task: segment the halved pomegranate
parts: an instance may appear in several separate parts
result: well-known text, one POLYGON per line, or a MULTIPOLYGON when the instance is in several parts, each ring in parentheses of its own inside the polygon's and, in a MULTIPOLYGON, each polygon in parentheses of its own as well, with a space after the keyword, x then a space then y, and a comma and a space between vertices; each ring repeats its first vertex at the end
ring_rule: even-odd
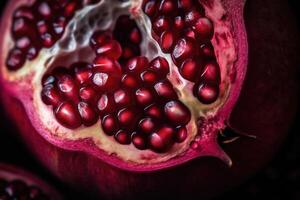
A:
POLYGON ((15 199, 30 200, 61 200, 62 198, 60 194, 46 183, 38 178, 32 174, 16 167, 8 164, 0 163, 0 199, 3 200, 15 199))
MULTIPOLYGON (((239 0, 140 0, 123 1, 51 0, 14 0, 7 7, 1 26, 1 70, 2 86, 5 92, 3 99, 8 110, 20 126, 27 141, 39 157, 46 151, 49 156, 41 158, 50 168, 67 181, 77 184, 85 179, 91 189, 95 189, 101 194, 124 198, 133 196, 135 191, 142 193, 171 180, 163 179, 175 173, 177 182, 188 183, 191 179, 183 179, 187 168, 191 170, 188 176, 202 188, 208 188, 217 181, 220 191, 236 172, 238 182, 263 164, 280 143, 294 113, 293 109, 297 102, 295 55, 296 41, 288 42, 288 38, 294 38, 296 32, 291 15, 279 16, 274 14, 279 8, 284 13, 288 13, 285 3, 249 2, 246 10, 247 32, 244 23, 244 13, 245 1, 239 0), (198 157, 216 157, 230 166, 234 163, 236 167, 223 169, 220 164, 198 157), (150 181, 145 188, 138 187, 131 192, 125 192, 123 186, 139 185, 139 181, 150 181), (219 145, 230 141, 242 135, 242 139, 227 146, 231 159, 219 145), (288 31, 280 35, 270 31, 288 23, 288 31), (178 166, 191 160, 200 160, 198 164, 178 166), (253 151, 254 146, 261 151, 265 148, 262 158, 253 151), (17 102, 11 100, 16 98, 24 107, 24 111, 17 102), (237 103, 244 83, 243 93, 238 104, 237 103), (279 102, 266 100, 271 96, 279 102), (233 130, 234 134, 227 134, 228 129, 233 130), (156 177, 151 181, 149 173, 156 177), (115 185, 107 188, 106 183, 115 185), (39 139, 40 134, 46 141, 39 139), (132 172, 141 172, 137 176, 132 172), (287 98, 292 101, 287 105, 287 98)), ((177 192, 190 191, 196 192, 195 186, 186 186, 177 192)), ((175 187, 172 183, 164 188, 166 192, 175 187)), ((213 195, 204 189, 199 196, 213 195)))

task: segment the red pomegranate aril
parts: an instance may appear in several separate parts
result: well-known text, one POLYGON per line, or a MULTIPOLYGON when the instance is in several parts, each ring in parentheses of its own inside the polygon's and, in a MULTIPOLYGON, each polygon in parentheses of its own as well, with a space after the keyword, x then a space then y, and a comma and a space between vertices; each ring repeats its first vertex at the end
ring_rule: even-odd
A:
POLYGON ((114 99, 115 103, 118 107, 119 108, 123 108, 131 104, 129 103, 132 103, 133 99, 128 91, 127 91, 123 89, 120 89, 114 92, 114 99))
POLYGON ((112 40, 112 35, 107 31, 97 31, 99 32, 95 32, 92 36, 90 40, 90 45, 92 48, 99 47, 97 46, 102 45, 107 42, 111 40, 112 40))
POLYGON ((136 98, 138 104, 144 107, 150 105, 155 99, 155 95, 154 97, 153 91, 152 91, 148 88, 139 88, 141 89, 136 90, 135 94, 136 98))
POLYGON ((164 80, 164 81, 159 82, 156 84, 155 84, 154 88, 157 93, 157 94, 159 97, 163 97, 165 99, 177 99, 177 95, 172 85, 168 80, 164 80))
POLYGON ((144 2, 143 9, 143 10, 147 16, 148 15, 149 17, 153 17, 155 14, 157 10, 157 5, 156 0, 148 0, 148 2, 147 0, 145 4, 144 2))
POLYGON ((185 27, 185 23, 182 17, 183 16, 176 16, 174 20, 174 26, 176 31, 183 31, 181 30, 185 27))
POLYGON ((42 43, 44 47, 48 48, 52 46, 53 46, 56 41, 54 37, 54 36, 49 33, 45 33, 41 35, 41 37, 42 43))
POLYGON ((194 30, 192 28, 188 28, 184 30, 184 36, 193 40, 196 40, 196 38, 194 30))
POLYGON ((187 133, 188 135, 186 127, 181 127, 177 129, 175 136, 175 140, 177 143, 181 143, 181 142, 185 141, 186 137, 187 139, 187 133))
POLYGON ((148 70, 147 70, 141 73, 141 80, 146 84, 150 86, 154 85, 159 79, 157 74, 155 72, 148 70))
POLYGON ((49 25, 45 20, 40 20, 42 21, 38 21, 37 24, 37 29, 39 34, 41 35, 51 32, 51 29, 49 25))
POLYGON ((97 100, 97 96, 98 96, 96 92, 93 87, 89 86, 86 86, 82 87, 79 91, 79 95, 82 100, 86 102, 88 102, 94 104, 97 100))
POLYGON ((193 9, 191 10, 185 14, 185 22, 189 25, 193 25, 201 16, 202 18, 202 14, 198 11, 195 9, 193 9))
POLYGON ((139 85, 140 84, 138 79, 132 74, 127 74, 123 75, 121 82, 122 82, 122 86, 126 88, 133 89, 137 88, 139 85))
POLYGON ((78 90, 79 92, 79 89, 77 85, 73 79, 70 75, 65 75, 61 77, 60 78, 57 83, 57 86, 60 91, 65 95, 63 96, 70 98, 74 101, 78 101, 79 97, 78 90))
POLYGON ((56 81, 56 77, 52 75, 48 75, 50 76, 44 76, 42 79, 42 85, 45 86, 50 84, 54 84, 56 81))
POLYGON ((192 27, 196 34, 197 38, 201 40, 202 41, 207 41, 211 40, 212 37, 214 32, 214 28, 212 23, 209 19, 205 17, 202 17, 198 19, 197 20, 193 26, 192 27))
POLYGON ((81 126, 81 118, 79 113, 75 105, 71 102, 67 101, 60 104, 55 110, 55 116, 58 122, 64 126, 68 128, 72 129, 79 128, 77 127, 81 126))
POLYGON ((117 61, 107 57, 103 56, 100 56, 96 57, 93 63, 94 70, 97 72, 101 72, 110 73, 114 75, 115 76, 121 76, 122 71, 121 68, 120 64, 117 61))
POLYGON ((92 78, 92 81, 99 91, 104 92, 108 90, 114 90, 118 88, 121 80, 120 81, 120 77, 112 73, 98 72, 94 74, 92 78))
POLYGON ((131 42, 136 43, 134 44, 139 44, 141 42, 142 38, 140 31, 136 28, 134 28, 131 32, 129 37, 131 42))
POLYGON ((15 11, 13 16, 15 17, 13 18, 19 18, 23 17, 29 19, 29 20, 33 20, 34 18, 33 13, 31 8, 26 6, 22 6, 18 8, 17 7, 16 11, 15 11))
POLYGON ((52 17, 53 16, 53 12, 50 3, 49 5, 49 1, 36 1, 34 5, 33 4, 33 8, 34 10, 36 15, 40 18, 44 19, 48 19, 52 17))
POLYGON ((210 82, 215 84, 219 84, 221 80, 220 69, 218 64, 214 61, 213 62, 209 62, 205 65, 201 74, 201 80, 205 81, 206 82, 210 82))
POLYGON ((17 70, 21 68, 25 62, 25 56, 20 49, 15 48, 11 50, 10 49, 6 62, 6 66, 7 66, 9 70, 13 70, 13 71, 17 70))
POLYGON ((16 40, 15 44, 17 48, 24 52, 25 52, 29 49, 31 42, 29 37, 23 36, 25 37, 22 37, 16 40))
POLYGON ((217 100, 219 93, 219 86, 215 85, 216 84, 203 83, 202 83, 195 84, 194 89, 194 91, 195 95, 201 103, 205 104, 209 104, 213 103, 217 100))
POLYGON ((159 6, 159 12, 166 15, 175 14, 177 8, 175 4, 174 0, 162 0, 159 6))
POLYGON ((197 80, 199 73, 202 68, 202 67, 199 61, 197 61, 194 59, 186 59, 182 64, 179 71, 180 71, 181 76, 186 79, 193 82, 197 80))
POLYGON ((71 68, 73 68, 75 76, 75 80, 81 85, 87 84, 91 82, 91 78, 93 74, 92 71, 91 66, 87 63, 79 62, 81 63, 76 63, 71 66, 71 68))
POLYGON ((171 25, 170 24, 170 20, 165 16, 160 16, 153 22, 152 26, 154 27, 152 27, 154 32, 158 37, 165 31, 169 29, 171 25))
POLYGON ((129 60, 128 62, 125 66, 125 70, 129 72, 136 73, 134 74, 139 74, 143 71, 148 67, 149 62, 147 58, 143 56, 137 56, 139 57, 135 57, 129 60))
POLYGON ((29 19, 22 17, 21 18, 17 18, 13 20, 12 29, 12 34, 15 39, 18 39, 16 38, 20 37, 27 35, 25 36, 30 36, 34 37, 36 34, 36 30, 33 24, 29 19))
POLYGON ((140 134, 136 132, 134 132, 131 137, 132 142, 135 147, 140 150, 144 150, 147 149, 147 143, 145 138, 140 134))
POLYGON ((200 53, 204 56, 210 59, 215 57, 214 50, 214 49, 211 43, 205 43, 204 45, 203 43, 200 47, 200 53))
POLYGON ((115 40, 111 40, 95 48, 95 51, 97 55, 101 56, 105 56, 111 59, 112 59, 116 60, 120 58, 122 54, 122 48, 119 43, 115 40))
POLYGON ((145 108, 145 114, 157 119, 162 119, 163 117, 163 112, 161 108, 157 105, 155 104, 153 104, 145 108))
POLYGON ((41 93, 43 102, 48 105, 57 106, 58 106, 62 99, 59 92, 57 88, 56 88, 51 84, 44 86, 41 93))
POLYGON ((192 0, 178 0, 178 7, 185 10, 189 10, 193 7, 193 3, 192 0))
POLYGON ((189 110, 184 104, 179 101, 175 101, 170 101, 166 103, 164 107, 164 111, 165 115, 170 122, 175 126, 179 126, 186 125, 191 119, 191 114, 189 110))
POLYGON ((121 130, 117 132, 114 137, 116 140, 117 141, 121 144, 130 144, 131 142, 130 134, 127 132, 123 130, 121 130))
POLYGON ((173 50, 172 54, 172 58, 175 63, 176 64, 180 66, 182 63, 184 61, 189 58, 191 58, 196 54, 197 54, 195 46, 195 41, 189 38, 183 38, 179 40, 178 41, 176 45, 173 50))
POLYGON ((102 95, 101 95, 98 101, 98 106, 97 104, 98 109, 100 112, 100 114, 105 114, 114 112, 116 107, 114 102, 114 98, 110 95, 108 94, 104 94, 102 95))
POLYGON ((168 150, 172 145, 174 142, 174 129, 171 127, 166 125, 164 126, 163 126, 157 131, 151 134, 150 138, 149 139, 149 143, 151 147, 151 149, 157 152, 164 152, 168 150))
POLYGON ((88 104, 85 102, 80 102, 78 105, 78 110, 80 115, 82 119, 83 124, 86 126, 90 126, 94 124, 95 124, 98 119, 98 116, 94 109, 88 104))
POLYGON ((159 43, 161 48, 164 53, 169 53, 172 49, 173 48, 176 41, 176 35, 175 37, 174 32, 170 31, 167 31, 163 32, 160 38, 159 43))
POLYGON ((126 129, 131 129, 136 126, 137 118, 137 111, 134 110, 130 108, 124 108, 118 112, 118 120, 121 126, 126 129))
POLYGON ((75 15, 76 10, 80 8, 81 6, 79 1, 77 0, 72 0, 66 4, 64 8, 64 12, 63 12, 65 17, 69 18, 73 17, 74 13, 75 15))
POLYGON ((53 30, 55 34, 59 37, 64 33, 66 25, 67 25, 67 20, 66 18, 62 16, 59 16, 55 18, 53 22, 53 30))
POLYGON ((29 48, 26 56, 29 61, 30 59, 30 61, 36 58, 38 55, 40 48, 36 46, 33 46, 29 48))
POLYGON ((149 117, 141 119, 139 123, 139 127, 140 131, 144 133, 149 134, 155 131, 156 126, 158 126, 158 122, 157 122, 152 118, 149 117))
POLYGON ((114 135, 117 131, 119 128, 118 122, 116 118, 112 115, 111 114, 104 116, 102 120, 101 121, 102 128, 107 135, 114 135))
POLYGON ((159 56, 155 58, 150 62, 149 67, 151 69, 158 73, 156 74, 159 75, 161 77, 166 77, 169 73, 170 72, 169 65, 168 61, 164 58, 159 56))

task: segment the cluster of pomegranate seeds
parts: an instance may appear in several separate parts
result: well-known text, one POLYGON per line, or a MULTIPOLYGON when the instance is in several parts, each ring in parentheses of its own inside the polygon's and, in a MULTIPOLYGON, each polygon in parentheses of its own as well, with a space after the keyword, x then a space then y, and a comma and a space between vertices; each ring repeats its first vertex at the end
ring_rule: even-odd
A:
MULTIPOLYGON (((83 4, 83 0, 37 0, 30 6, 25 5, 19 7, 14 11, 11 29, 11 35, 14 41, 14 46, 8 54, 6 61, 7 68, 10 70, 17 70, 21 68, 27 60, 31 60, 35 59, 42 48, 48 48, 52 46, 60 39, 64 32, 67 24, 74 15, 77 10, 81 8, 83 4)), ((84 3, 90 4, 100 2, 97 0, 90 0, 84 3)))
POLYGON ((3 200, 12 200, 10 199, 19 200, 46 200, 50 199, 47 195, 42 192, 38 187, 34 186, 30 186, 20 180, 14 180, 10 182, 0 178, 0 199, 3 200))
POLYGON ((153 36, 160 46, 163 52, 171 54, 172 59, 178 68, 182 77, 194 83, 194 94, 202 104, 209 104, 214 102, 218 99, 220 82, 220 68, 216 61, 213 48, 211 41, 214 31, 213 23, 205 15, 204 9, 198 0, 143 0, 143 11, 150 19, 152 24, 153 36))
MULTIPOLYGON (((54 70, 51 75, 47 75, 43 80, 42 98, 44 103, 53 106, 54 113, 59 123, 69 128, 77 128, 83 124, 86 126, 93 125, 100 118, 102 128, 105 133, 110 136, 114 136, 115 140, 121 144, 133 144, 136 148, 141 150, 148 149, 158 152, 163 152, 169 149, 176 142, 183 142, 187 136, 186 126, 189 122, 191 118, 191 114, 189 110, 178 98, 176 91, 166 77, 169 72, 169 65, 166 59, 161 57, 157 57, 150 62, 146 57, 133 54, 129 57, 124 57, 124 51, 123 44, 137 44, 136 47, 141 41, 139 34, 136 30, 134 26, 127 26, 129 40, 122 38, 119 43, 118 36, 106 31, 98 31, 94 33, 90 40, 90 44, 94 51, 96 56, 92 64, 84 63, 75 63, 68 69, 59 67, 54 70)), ((118 21, 127 20, 131 20, 127 17, 121 16, 118 21)), ((120 28, 119 25, 117 22, 116 29, 120 28)))

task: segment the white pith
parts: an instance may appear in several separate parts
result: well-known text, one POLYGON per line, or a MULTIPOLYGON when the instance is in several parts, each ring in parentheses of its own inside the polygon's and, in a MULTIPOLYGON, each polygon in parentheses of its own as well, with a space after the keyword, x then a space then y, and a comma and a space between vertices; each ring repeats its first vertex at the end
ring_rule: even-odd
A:
MULTIPOLYGON (((215 34, 212 41, 215 48, 215 53, 222 72, 221 94, 218 100, 212 104, 208 105, 201 104, 192 94, 192 90, 193 84, 180 76, 176 66, 173 63, 170 55, 162 53, 157 43, 151 36, 151 25, 149 19, 144 15, 140 9, 141 0, 133 0, 122 3, 116 0, 103 0, 96 5, 88 6, 77 12, 75 16, 70 22, 63 37, 51 49, 43 49, 40 53, 38 58, 31 62, 27 62, 21 69, 16 72, 8 72, 6 68, 2 68, 4 77, 8 80, 19 85, 19 88, 35 86, 33 97, 34 106, 38 112, 36 117, 52 136, 58 139, 66 139, 74 141, 88 138, 92 139, 98 148, 110 154, 128 162, 137 163, 158 163, 169 160, 171 158, 182 154, 190 148, 190 144, 194 139, 198 132, 196 122, 199 117, 209 118, 213 118, 219 109, 226 102, 230 89, 230 82, 228 74, 234 71, 233 65, 236 60, 236 53, 230 28, 230 21, 220 20, 226 13, 220 1, 214 1, 213 9, 209 9, 203 1, 207 16, 214 22, 215 34), (71 130, 63 127, 55 120, 51 106, 46 106, 41 100, 40 94, 42 89, 41 80, 44 74, 53 68, 62 64, 67 67, 74 62, 79 61, 87 61, 91 62, 94 58, 94 54, 88 46, 90 37, 95 30, 100 30, 113 29, 116 19, 123 14, 129 14, 129 11, 134 11, 131 16, 135 19, 143 35, 143 40, 141 46, 141 53, 150 60, 159 55, 166 58, 169 61, 171 74, 167 77, 171 81, 178 92, 180 100, 189 108, 192 113, 192 118, 187 127, 189 131, 188 138, 183 142, 175 145, 166 153, 156 153, 150 150, 138 150, 132 145, 122 145, 116 142, 113 137, 107 135, 103 132, 99 121, 91 127, 81 127, 75 130, 71 130), (87 18, 92 18, 103 22, 93 26, 89 26, 87 18), (33 75, 30 84, 19 81, 29 75, 33 75), (220 39, 221 43, 217 43, 217 39, 224 33, 227 40, 220 39), (78 34, 79 30, 83 30, 82 34, 78 34)), ((5 34, 7 38, 5 46, 11 48, 13 44, 10 34, 5 34)))

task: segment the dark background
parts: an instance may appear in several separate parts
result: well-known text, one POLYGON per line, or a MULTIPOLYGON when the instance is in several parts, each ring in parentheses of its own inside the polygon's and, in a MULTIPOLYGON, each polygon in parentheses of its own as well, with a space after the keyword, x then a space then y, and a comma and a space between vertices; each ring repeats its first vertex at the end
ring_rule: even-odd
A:
MULTIPOLYGON (((229 191, 217 200, 230 199, 270 199, 275 200, 283 199, 300 200, 300 126, 300 115, 298 110, 298 116, 291 127, 289 136, 280 150, 272 161, 263 169, 245 183, 239 187, 229 191)), ((48 181, 65 194, 67 199, 89 199, 83 195, 65 186, 61 182, 55 178, 34 159, 28 152, 22 143, 12 133, 17 132, 14 129, 14 125, 10 123, 8 119, 3 112, 3 110, 0 106, 0 162, 6 162, 21 166, 24 168, 37 174, 44 179, 48 181)), ((300 0, 289 0, 290 4, 298 19, 298 25, 300 22, 300 6, 296 3, 300 0)), ((4 5, 6 1, 0 0, 0 14, 4 5)))

